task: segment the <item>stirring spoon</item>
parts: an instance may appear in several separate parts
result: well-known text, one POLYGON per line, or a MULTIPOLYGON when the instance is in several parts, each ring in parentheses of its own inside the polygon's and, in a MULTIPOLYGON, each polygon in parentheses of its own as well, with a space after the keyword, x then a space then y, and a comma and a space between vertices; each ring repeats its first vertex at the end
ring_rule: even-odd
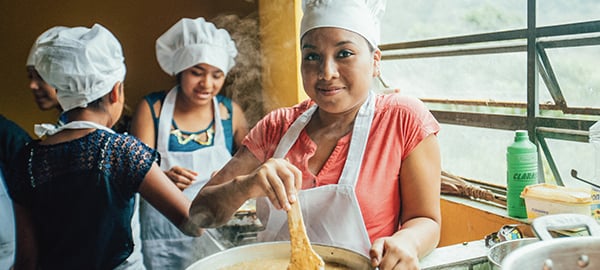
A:
POLYGON ((291 254, 290 263, 287 269, 290 270, 323 270, 325 265, 322 259, 313 249, 309 241, 304 224, 299 201, 297 201, 291 205, 291 209, 287 211, 288 219, 288 225, 290 234, 291 246, 291 254))

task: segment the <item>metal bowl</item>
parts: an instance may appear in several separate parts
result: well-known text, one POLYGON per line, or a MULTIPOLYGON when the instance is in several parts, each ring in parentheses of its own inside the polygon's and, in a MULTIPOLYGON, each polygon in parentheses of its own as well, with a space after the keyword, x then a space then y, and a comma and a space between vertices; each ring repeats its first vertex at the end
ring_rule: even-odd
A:
POLYGON ((539 239, 535 238, 523 238, 521 239, 511 240, 499 243, 491 247, 488 253, 488 260, 490 268, 495 270, 498 269, 502 269, 501 264, 504 258, 506 258, 509 254, 522 247, 534 243, 539 242, 539 239))
MULTIPOLYGON (((204 258, 190 265, 186 270, 217 269, 232 266, 239 263, 253 261, 263 259, 290 259, 291 248, 289 240, 280 242, 268 242, 252 244, 231 248, 204 258)), ((369 258, 356 252, 343 248, 317 244, 312 244, 313 249, 321 256, 326 263, 332 263, 344 265, 351 269, 365 269, 372 270, 369 258)))

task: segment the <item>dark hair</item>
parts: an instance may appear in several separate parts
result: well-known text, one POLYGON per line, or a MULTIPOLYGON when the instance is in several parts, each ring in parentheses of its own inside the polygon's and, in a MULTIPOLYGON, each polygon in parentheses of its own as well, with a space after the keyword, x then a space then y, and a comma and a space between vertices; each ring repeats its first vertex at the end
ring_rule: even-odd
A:
POLYGON ((182 71, 176 74, 176 81, 177 85, 180 85, 181 83, 182 75, 183 71, 182 71))
POLYGON ((93 108, 100 108, 100 106, 103 100, 104 96, 101 97, 87 104, 88 107, 93 108))
MULTIPOLYGON (((95 111, 101 110, 103 111, 105 110, 102 106, 104 96, 101 97, 87 104, 87 108, 91 109, 95 111)), ((66 118, 69 121, 75 115, 82 111, 85 108, 79 107, 77 107, 70 110, 66 111, 62 113, 66 118)))
MULTIPOLYGON (((112 87, 111 90, 107 93, 95 100, 88 103, 87 106, 87 107, 95 109, 99 109, 102 108, 101 104, 103 103, 103 99, 112 92, 112 87)), ((121 82, 121 88, 120 86, 118 90, 121 94, 123 90, 123 82, 121 82)))

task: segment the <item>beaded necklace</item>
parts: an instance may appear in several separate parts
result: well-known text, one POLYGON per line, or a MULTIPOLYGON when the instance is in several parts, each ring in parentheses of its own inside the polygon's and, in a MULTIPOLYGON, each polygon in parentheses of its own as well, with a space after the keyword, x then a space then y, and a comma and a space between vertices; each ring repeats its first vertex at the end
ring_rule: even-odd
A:
POLYGON ((182 131, 176 125, 175 121, 172 122, 174 129, 169 133, 173 135, 177 138, 179 144, 184 145, 192 141, 194 141, 201 145, 211 145, 213 142, 214 132, 214 121, 212 121, 208 128, 205 129, 198 132, 193 133, 182 131))

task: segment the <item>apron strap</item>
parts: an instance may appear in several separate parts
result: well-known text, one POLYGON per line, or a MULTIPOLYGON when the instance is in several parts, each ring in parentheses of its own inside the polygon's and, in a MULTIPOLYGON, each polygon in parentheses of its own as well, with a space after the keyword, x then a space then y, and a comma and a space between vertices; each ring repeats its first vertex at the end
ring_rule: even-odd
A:
POLYGON ((346 184, 351 186, 355 186, 360 172, 361 166, 369 135, 373 118, 374 118, 375 100, 375 95, 369 91, 369 95, 365 103, 359 110, 355 120, 348 153, 342 173, 338 182, 338 184, 346 184))
POLYGON ((157 131, 157 135, 156 148, 159 153, 165 153, 168 149, 168 145, 170 133, 171 126, 177 93, 179 88, 178 84, 172 88, 167 94, 163 102, 159 118, 159 123, 157 131))
POLYGON ((318 107, 316 104, 314 104, 294 121, 294 122, 286 132, 280 141, 273 155, 274 158, 284 158, 285 156, 291 148, 301 132, 308 123, 314 113, 318 107))
MULTIPOLYGON (((165 153, 168 151, 168 147, 171 127, 177 94, 179 90, 179 86, 175 86, 168 92, 162 105, 161 112, 159 118, 158 134, 157 139, 156 146, 158 153, 165 153)), ((225 145, 225 137, 218 105, 218 101, 216 97, 212 97, 215 131, 213 145, 225 145)))
MULTIPOLYGON (((213 105, 214 125, 214 138, 213 145, 226 145, 225 138, 224 130, 221 118, 219 105, 218 101, 216 97, 213 97, 212 101, 213 105)), ((233 111, 231 115, 232 119, 233 117, 233 111)))

